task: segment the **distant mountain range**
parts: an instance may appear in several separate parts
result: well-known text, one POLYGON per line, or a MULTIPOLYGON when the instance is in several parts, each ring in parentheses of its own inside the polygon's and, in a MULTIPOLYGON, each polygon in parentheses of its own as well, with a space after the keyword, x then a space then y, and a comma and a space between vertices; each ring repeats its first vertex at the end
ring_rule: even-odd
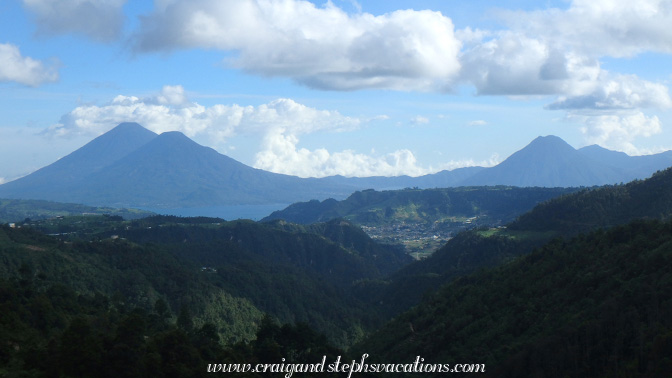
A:
POLYGON ((672 166, 672 151, 655 155, 635 157, 593 146, 576 150, 561 139, 553 136, 540 137, 495 167, 469 167, 418 177, 410 176, 354 178, 335 176, 324 178, 303 178, 273 173, 250 167, 195 142, 179 132, 169 132, 158 135, 135 123, 122 123, 69 155, 25 177, 0 185, 0 198, 35 199, 80 203, 99 206, 132 207, 200 207, 226 205, 277 204, 328 198, 343 199, 354 191, 368 189, 398 189, 408 187, 429 188, 480 185, 500 185, 554 187, 589 186, 626 182, 638 178, 646 178, 656 171, 672 166))
POLYGON ((603 185, 621 183, 647 178, 657 171, 662 170, 672 165, 672 150, 654 155, 642 156, 630 156, 622 152, 611 151, 596 145, 589 146, 576 150, 559 137, 553 136, 537 137, 527 146, 496 166, 482 170, 460 182, 461 185, 498 185, 556 187, 573 187, 603 185))

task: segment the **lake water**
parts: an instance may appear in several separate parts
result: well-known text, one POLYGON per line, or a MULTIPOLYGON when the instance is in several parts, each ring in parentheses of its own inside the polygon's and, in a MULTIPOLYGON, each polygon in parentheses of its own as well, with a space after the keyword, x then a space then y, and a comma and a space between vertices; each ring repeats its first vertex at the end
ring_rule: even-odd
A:
POLYGON ((289 204, 268 204, 264 205, 241 205, 219 206, 206 207, 186 208, 142 208, 142 209, 165 215, 172 215, 186 217, 202 216, 213 217, 218 217, 226 220, 249 219, 257 221, 269 215, 274 211, 286 208, 289 204))

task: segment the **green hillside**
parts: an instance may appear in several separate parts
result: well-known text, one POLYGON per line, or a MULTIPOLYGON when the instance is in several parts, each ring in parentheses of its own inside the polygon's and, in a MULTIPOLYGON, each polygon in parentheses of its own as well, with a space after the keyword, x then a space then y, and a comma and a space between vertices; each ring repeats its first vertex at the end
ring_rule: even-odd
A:
POLYGON ((386 320, 348 293, 354 281, 384 276, 412 260, 402 252, 378 245, 359 229, 346 222, 338 221, 307 227, 283 223, 261 224, 249 221, 226 222, 215 218, 184 218, 161 216, 125 221, 119 217, 90 215, 48 219, 13 228, 6 225, 0 227, 0 338, 0 376, 145 376, 154 369, 161 372, 158 376, 202 376, 205 372, 205 363, 249 360, 281 362, 267 359, 278 355, 292 359, 341 354, 332 345, 349 346, 386 320), (177 367, 177 373, 168 373, 172 363, 177 367), (107 373, 98 375, 91 372, 105 368, 107 373), (48 374, 49 363, 59 365, 48 374), (122 375, 121 366, 129 366, 122 375), (56 231, 57 237, 45 235, 56 231))
POLYGON ((391 317, 417 304, 424 295, 459 277, 476 272, 481 269, 495 267, 529 253, 556 237, 568 237, 579 233, 626 223, 636 219, 669 219, 672 215, 672 168, 655 174, 652 178, 623 185, 602 187, 561 196, 538 205, 533 210, 522 215, 514 222, 498 228, 477 228, 458 234, 429 257, 405 267, 383 280, 371 280, 360 282, 356 292, 358 297, 370 302, 372 307, 391 317))
POLYGON ((603 228, 625 223, 634 218, 665 219, 669 218, 672 213, 672 171, 668 169, 656 173, 650 178, 646 180, 636 180, 624 185, 602 187, 595 190, 586 190, 574 195, 563 196, 549 201, 539 206, 533 211, 523 215, 508 227, 513 230, 552 230, 564 235, 570 235, 597 228, 603 228))
POLYGON ((254 328, 255 316, 247 317, 248 332, 228 332, 227 312, 248 306, 250 311, 268 313, 282 323, 306 323, 328 336, 335 345, 348 346, 386 320, 381 314, 367 309, 366 305, 348 294, 352 284, 361 280, 381 278, 413 260, 401 251, 376 244, 359 229, 346 222, 336 221, 308 227, 278 223, 262 224, 249 221, 228 222, 215 218, 183 218, 168 216, 157 216, 129 221, 109 216, 78 216, 38 221, 19 229, 6 228, 11 235, 30 234, 32 238, 42 238, 56 249, 56 255, 39 245, 26 254, 2 253, 1 277, 13 276, 24 263, 34 266, 56 282, 65 283, 78 293, 93 293, 97 291, 109 296, 119 293, 135 305, 149 310, 156 300, 164 297, 172 308, 181 308, 184 302, 192 309, 196 322, 204 322, 219 317, 218 324, 222 338, 229 341, 247 339, 254 328), (243 304, 232 304, 233 310, 221 301, 242 300, 243 304), (33 230, 56 235, 60 241, 44 236, 33 230))
MULTIPOLYGON (((421 355, 427 363, 485 363, 487 376, 602 377, 658 377, 672 374, 672 291, 672 220, 671 170, 666 170, 648 180, 578 192, 543 203, 514 222, 498 227, 478 227, 459 233, 428 259, 414 262, 400 249, 377 243, 361 229, 343 218, 305 225, 278 220, 261 223, 200 217, 190 218, 159 216, 130 220, 111 215, 76 215, 32 221, 19 228, 0 227, 0 339, 0 376, 148 376, 202 376, 208 362, 273 362, 286 356, 296 362, 317 362, 323 354, 334 357, 350 346, 349 356, 371 355, 370 362, 408 362, 421 355)), ((513 196, 499 210, 518 207, 513 196)), ((504 188, 492 188, 513 195, 504 188)))
POLYGON ((294 204, 281 211, 276 211, 261 221, 282 219, 294 223, 307 224, 341 218, 359 225, 371 236, 378 241, 390 244, 404 245, 406 251, 418 257, 425 257, 441 246, 451 237, 463 230, 484 225, 499 225, 513 221, 518 216, 530 210, 537 204, 562 195, 575 192, 578 188, 522 188, 503 186, 469 187, 430 189, 410 189, 383 191, 367 190, 354 193, 346 199, 341 201, 330 199, 321 202, 316 200, 294 204))
POLYGON ((571 193, 577 190, 572 188, 521 188, 501 186, 493 187, 469 187, 430 189, 411 189, 384 191, 367 190, 356 192, 344 200, 338 201, 331 199, 320 202, 316 200, 294 204, 283 210, 275 212, 263 220, 282 219, 295 223, 306 224, 322 222, 336 218, 342 218, 368 226, 402 222, 420 222, 428 224, 453 221, 463 218, 483 217, 482 223, 491 224, 513 220, 518 215, 529 210, 538 203, 563 194, 571 193))
POLYGON ((151 310, 159 300, 164 300, 174 311, 174 317, 180 309, 189 308, 195 317, 195 324, 213 322, 217 325, 220 335, 230 341, 249 339, 253 336, 262 313, 246 299, 235 297, 219 289, 195 264, 187 264, 169 251, 152 245, 141 245, 118 239, 107 239, 95 242, 79 241, 64 243, 26 227, 18 229, 1 226, 0 231, 0 277, 7 280, 28 279, 36 284, 36 290, 41 291, 55 285, 63 285, 78 295, 90 297, 101 295, 114 299, 131 309, 151 310))
POLYGON ((398 317, 373 335, 356 348, 384 361, 406 361, 417 355, 437 363, 484 363, 489 376, 500 377, 543 376, 548 377, 662 377, 672 375, 672 227, 672 222, 636 221, 627 225, 583 235, 568 241, 556 240, 531 254, 501 267, 461 278, 442 288, 415 308, 398 317))

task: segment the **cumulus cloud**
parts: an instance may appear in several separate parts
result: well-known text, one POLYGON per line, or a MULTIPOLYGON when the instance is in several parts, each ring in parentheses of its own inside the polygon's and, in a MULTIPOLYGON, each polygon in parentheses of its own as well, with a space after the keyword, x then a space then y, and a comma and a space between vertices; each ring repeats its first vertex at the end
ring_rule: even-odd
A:
POLYGON ((323 177, 337 175, 352 177, 379 176, 395 176, 404 175, 417 176, 429 173, 427 169, 418 166, 416 158, 410 150, 402 149, 380 156, 367 155, 348 150, 331 153, 323 148, 312 150, 297 147, 299 140, 295 135, 276 132, 267 134, 264 138, 261 151, 257 153, 254 167, 274 172, 304 177, 323 177))
POLYGON ((597 144, 607 148, 625 152, 632 155, 638 155, 646 152, 637 148, 632 142, 639 137, 649 137, 658 134, 662 132, 662 124, 657 116, 648 116, 640 111, 620 111, 615 113, 574 112, 569 114, 568 118, 573 121, 579 121, 585 125, 580 129, 589 144, 597 144))
POLYGON ((184 89, 180 86, 165 86, 159 94, 144 98, 120 95, 115 97, 111 102, 103 105, 87 105, 79 106, 63 116, 58 123, 49 127, 46 133, 57 136, 76 136, 80 135, 95 136, 102 134, 121 122, 132 121, 138 122, 149 129, 158 133, 169 131, 180 131, 192 137, 200 133, 208 132, 218 136, 223 139, 233 134, 236 121, 247 109, 237 105, 228 106, 218 105, 209 108, 195 103, 188 102, 184 94, 184 89))
POLYGON ((38 33, 47 35, 52 34, 59 34, 76 33, 84 35, 97 41, 108 42, 115 40, 120 36, 124 20, 123 7, 127 0, 62 0, 58 1, 50 0, 23 0, 24 7, 35 15, 38 28, 38 33))
POLYGON ((583 94, 594 89, 600 76, 601 70, 598 60, 556 49, 540 40, 510 31, 498 33, 498 37, 474 46, 464 52, 462 77, 475 86, 479 94, 515 96, 520 95, 556 95, 560 94, 573 95, 583 94))
POLYGON ((550 110, 564 110, 568 119, 584 124, 581 129, 587 141, 630 153, 638 152, 633 143, 636 138, 649 137, 659 132, 662 127, 657 117, 644 114, 643 109, 669 109, 672 105, 669 89, 665 84, 648 81, 637 76, 609 72, 600 66, 600 59, 606 56, 619 58, 632 56, 645 52, 672 53, 672 32, 668 26, 672 20, 672 2, 659 0, 647 0, 636 2, 627 2, 608 0, 573 0, 567 10, 551 9, 530 12, 520 11, 499 11, 500 18, 508 28, 497 31, 483 31, 466 28, 455 33, 463 42, 461 81, 474 85, 479 95, 497 95, 517 97, 540 96, 556 97, 546 108, 550 110))
POLYGON ((644 0, 631 2, 610 0, 574 0, 567 10, 551 9, 532 12, 501 12, 502 17, 509 26, 528 35, 534 35, 558 45, 562 45, 583 55, 592 56, 628 57, 647 51, 668 53, 672 52, 672 30, 668 27, 672 21, 672 4, 666 0, 644 0))
POLYGON ((105 105, 88 105, 78 107, 62 117, 60 121, 46 130, 46 134, 57 137, 88 136, 98 136, 122 122, 135 121, 155 132, 180 131, 191 137, 201 137, 222 143, 237 135, 245 134, 259 137, 261 141, 259 151, 256 155, 254 166, 265 170, 304 177, 321 177, 338 174, 348 176, 370 176, 421 175, 433 170, 420 167, 411 151, 403 149, 381 155, 357 153, 351 150, 331 152, 325 149, 309 150, 298 146, 300 136, 317 132, 344 132, 354 130, 370 120, 386 120, 387 115, 364 120, 343 115, 336 111, 315 109, 288 99, 279 99, 257 106, 225 105, 219 104, 208 107, 192 102, 188 99, 182 86, 165 86, 160 93, 145 98, 119 95, 105 105))
POLYGON ((611 75, 604 73, 598 81, 598 85, 588 94, 573 96, 561 96, 553 103, 549 105, 549 109, 624 109, 647 108, 658 108, 663 109, 672 107, 672 99, 666 86, 641 79, 634 75, 611 75))
POLYGON ((558 96, 547 108, 552 110, 585 109, 619 109, 652 108, 666 109, 672 106, 669 90, 665 85, 644 80, 635 75, 613 74, 601 68, 597 59, 554 48, 541 40, 510 31, 498 33, 497 38, 470 47, 463 55, 464 68, 462 72, 463 78, 473 84, 480 95, 528 96, 539 95, 558 96))
POLYGON ((314 88, 337 90, 352 90, 366 88, 380 88, 400 90, 445 90, 450 87, 460 68, 458 57, 461 45, 455 36, 452 21, 438 12, 402 10, 379 16, 363 13, 349 15, 329 1, 322 8, 303 0, 244 0, 240 1, 194 0, 190 1, 166 0, 157 3, 152 14, 142 19, 141 29, 134 37, 135 50, 139 52, 166 51, 183 48, 203 48, 237 52, 237 56, 229 61, 230 65, 259 75, 291 77, 298 82, 314 88))
POLYGON ((0 43, 0 81, 10 81, 19 83, 30 86, 38 86, 46 82, 52 82, 58 80, 58 73, 55 65, 47 66, 42 62, 29 57, 24 57, 17 46, 10 44, 4 44, 0 43))
POLYGON ((270 130, 290 133, 296 135, 322 130, 341 131, 348 130, 358 127, 362 120, 345 116, 335 111, 321 110, 309 107, 289 99, 278 99, 258 107, 248 106, 219 104, 208 107, 189 101, 183 87, 179 86, 164 86, 161 92, 153 96, 143 98, 120 95, 105 105, 89 105, 79 106, 61 118, 59 123, 53 125, 47 130, 48 134, 61 136, 76 135, 100 135, 120 123, 131 120, 139 123, 155 132, 179 131, 191 137, 203 135, 221 142, 240 133, 264 134, 270 130))
POLYGON ((672 20, 672 5, 669 1, 653 0, 630 2, 607 0, 574 0, 567 10, 551 9, 530 12, 520 11, 499 11, 500 18, 508 28, 500 31, 484 31, 467 28, 455 32, 463 43, 461 79, 475 86, 479 94, 515 96, 526 95, 555 95, 562 96, 550 107, 554 109, 581 107, 605 108, 644 107, 669 107, 669 95, 665 86, 640 79, 633 75, 622 75, 610 74, 600 67, 599 59, 605 56, 619 57, 630 56, 649 51, 672 53, 672 32, 668 26, 672 20))

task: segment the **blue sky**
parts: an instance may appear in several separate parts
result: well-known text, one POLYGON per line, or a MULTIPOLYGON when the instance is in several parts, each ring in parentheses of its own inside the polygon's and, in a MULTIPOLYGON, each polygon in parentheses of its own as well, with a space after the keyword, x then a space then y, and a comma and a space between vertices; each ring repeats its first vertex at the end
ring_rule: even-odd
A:
POLYGON ((647 154, 672 149, 672 101, 669 90, 672 44, 672 1, 647 0, 635 2, 598 0, 556 1, 409 1, 189 0, 126 1, 122 0, 4 0, 0 10, 0 183, 17 178, 63 157, 121 122, 133 120, 156 132, 176 130, 250 166, 304 177, 340 174, 348 176, 423 174, 470 165, 495 165, 539 135, 558 135, 576 148, 592 144, 633 154, 647 154))

